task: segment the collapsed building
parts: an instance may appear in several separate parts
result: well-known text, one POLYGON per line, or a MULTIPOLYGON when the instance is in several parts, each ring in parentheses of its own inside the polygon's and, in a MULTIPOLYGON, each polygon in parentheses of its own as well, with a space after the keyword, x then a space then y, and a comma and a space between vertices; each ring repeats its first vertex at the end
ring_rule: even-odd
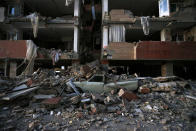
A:
POLYGON ((196 38, 195 33, 195 17, 195 0, 161 0, 139 1, 134 0, 130 1, 126 0, 122 2, 117 0, 82 0, 57 0, 42 1, 18 0, 2 0, 0 11, 0 27, 1 31, 0 38, 0 44, 1 50, 0 55, 1 61, 1 71, 3 75, 17 76, 25 66, 19 66, 23 63, 28 64, 22 60, 35 59, 35 63, 42 66, 52 67, 55 63, 66 66, 74 64, 88 62, 99 58, 104 64, 113 66, 122 67, 125 72, 130 73, 148 74, 153 71, 155 75, 170 76, 174 74, 179 75, 183 75, 188 72, 190 74, 195 71, 195 60, 196 56, 195 51, 196 46, 195 42, 196 38), (36 50, 34 55, 32 54, 33 50, 36 50))
POLYGON ((196 4, 195 0, 98 0, 0 0, 0 7, 0 106, 0 130, 41 130, 45 131, 74 130, 177 130, 196 130, 196 117, 195 113, 196 109, 196 83, 194 79, 196 70, 196 55, 195 51, 196 47, 196 4), (185 79, 187 74, 190 79, 185 79))
POLYGON ((14 1, 12 0, 10 1, 1 1, 2 6, 1 9, 1 32, 1 47, 2 49, 1 54, 1 58, 5 60, 4 64, 5 66, 4 72, 5 76, 9 74, 7 67, 7 63, 11 70, 12 67, 13 76, 16 76, 16 69, 21 63, 24 59, 30 61, 30 59, 40 59, 44 61, 51 60, 53 59, 53 65, 60 59, 67 60, 78 60, 79 48, 79 35, 80 29, 79 25, 80 19, 80 1, 65 0, 59 1, 42 1, 40 4, 40 1, 28 1, 18 0, 14 1), (51 49, 50 51, 45 49, 51 49), (62 50, 56 50, 60 48, 62 50))
POLYGON ((160 0, 158 4, 156 0, 144 1, 113 1, 107 0, 102 3, 102 34, 103 42, 102 40, 103 57, 108 60, 112 63, 118 65, 132 65, 129 70, 137 70, 138 66, 141 71, 149 70, 151 72, 156 71, 156 66, 152 69, 148 68, 144 68, 146 63, 152 66, 158 64, 158 69, 163 76, 172 75, 176 64, 177 65, 183 61, 184 63, 188 63, 195 60, 194 48, 195 44, 195 12, 195 1, 178 1, 172 0, 168 1, 164 0, 160 0), (139 62, 142 66, 138 65, 135 66, 130 63, 139 62))

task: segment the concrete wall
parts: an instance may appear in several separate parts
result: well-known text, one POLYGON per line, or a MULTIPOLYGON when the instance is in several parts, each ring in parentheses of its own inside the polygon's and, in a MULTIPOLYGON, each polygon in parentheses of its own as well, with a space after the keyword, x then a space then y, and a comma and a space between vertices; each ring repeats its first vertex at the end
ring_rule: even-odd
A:
POLYGON ((26 40, 11 41, 5 40, 0 40, 0 58, 20 58, 24 59, 26 56, 27 47, 26 46, 26 40))
POLYGON ((130 43, 125 43, 121 42, 115 43, 110 43, 108 47, 107 48, 107 54, 111 55, 110 56, 109 59, 114 60, 196 60, 196 42, 172 42, 166 41, 168 42, 152 41, 143 41, 141 42, 136 43, 138 44, 130 43))
POLYGON ((184 40, 187 41, 196 41, 196 26, 188 30, 184 31, 184 40))

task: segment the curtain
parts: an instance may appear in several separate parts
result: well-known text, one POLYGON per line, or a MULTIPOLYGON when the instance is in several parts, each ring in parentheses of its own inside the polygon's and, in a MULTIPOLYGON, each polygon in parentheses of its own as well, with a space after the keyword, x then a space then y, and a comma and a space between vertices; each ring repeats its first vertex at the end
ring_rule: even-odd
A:
POLYGON ((125 29, 124 25, 111 25, 109 29, 109 42, 125 42, 125 29))

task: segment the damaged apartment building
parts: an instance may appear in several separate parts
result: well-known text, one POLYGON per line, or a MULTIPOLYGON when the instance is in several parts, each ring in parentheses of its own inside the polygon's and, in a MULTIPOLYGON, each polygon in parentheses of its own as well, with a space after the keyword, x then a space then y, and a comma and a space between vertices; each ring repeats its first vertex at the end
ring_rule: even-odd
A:
POLYGON ((65 66, 88 62, 98 59, 104 64, 116 67, 122 72, 131 73, 137 73, 144 76, 148 74, 155 75, 169 76, 174 75, 193 75, 196 71, 195 65, 196 55, 196 0, 0 0, 0 43, 1 75, 14 77, 26 68, 27 74, 33 71, 32 67, 42 67, 65 66))

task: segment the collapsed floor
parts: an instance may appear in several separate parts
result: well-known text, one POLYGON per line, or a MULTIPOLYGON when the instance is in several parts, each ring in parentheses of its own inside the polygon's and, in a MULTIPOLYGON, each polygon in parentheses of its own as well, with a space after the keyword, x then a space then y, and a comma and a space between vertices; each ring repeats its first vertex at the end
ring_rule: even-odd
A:
POLYGON ((0 85, 1 83, 0 94, 1 99, 0 116, 0 130, 45 130, 49 131, 53 130, 93 130, 97 129, 104 130, 189 130, 196 130, 196 116, 194 112, 196 111, 196 96, 196 81, 187 81, 175 76, 169 77, 158 77, 154 78, 148 77, 138 77, 137 74, 131 75, 127 75, 123 74, 119 75, 114 75, 116 70, 111 70, 109 75, 108 70, 110 70, 96 61, 86 65, 69 67, 67 70, 57 69, 39 69, 30 76, 21 76, 15 79, 1 78, 0 85), (100 94, 97 84, 98 82, 91 89, 79 88, 75 86, 74 82, 84 82, 97 74, 107 77, 107 81, 102 81, 105 86, 107 82, 114 87, 100 94), (130 89, 126 89, 118 84, 122 81, 126 81, 137 82, 137 84, 132 84, 130 89))

